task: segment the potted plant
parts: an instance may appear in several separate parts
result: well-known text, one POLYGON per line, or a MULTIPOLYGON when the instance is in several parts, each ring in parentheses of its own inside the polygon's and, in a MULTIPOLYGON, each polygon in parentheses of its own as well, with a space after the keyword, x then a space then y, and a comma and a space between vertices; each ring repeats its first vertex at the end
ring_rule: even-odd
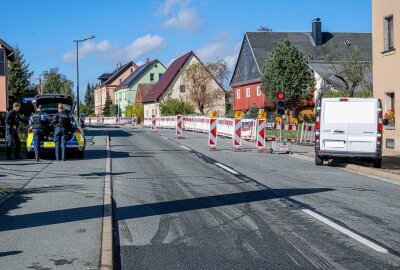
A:
POLYGON ((387 126, 392 127, 395 125, 395 113, 394 109, 392 109, 388 110, 384 115, 383 120, 383 125, 387 126))

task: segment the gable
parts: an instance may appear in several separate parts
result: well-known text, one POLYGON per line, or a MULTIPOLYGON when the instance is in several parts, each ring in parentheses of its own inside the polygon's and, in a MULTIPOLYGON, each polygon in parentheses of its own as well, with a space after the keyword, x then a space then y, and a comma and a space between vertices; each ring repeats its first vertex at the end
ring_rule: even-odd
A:
POLYGON ((260 80, 260 73, 251 48, 250 44, 248 39, 246 34, 243 41, 242 46, 238 59, 230 85, 233 86, 247 82, 251 83, 260 80))

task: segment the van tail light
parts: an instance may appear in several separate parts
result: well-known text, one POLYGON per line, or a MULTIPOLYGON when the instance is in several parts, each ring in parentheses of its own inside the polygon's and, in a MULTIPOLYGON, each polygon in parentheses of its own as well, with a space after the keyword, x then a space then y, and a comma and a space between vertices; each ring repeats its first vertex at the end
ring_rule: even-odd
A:
POLYGON ((383 124, 382 123, 378 123, 378 128, 377 129, 379 133, 380 131, 380 134, 383 130, 383 124))
POLYGON ((320 130, 320 113, 318 112, 317 111, 316 118, 315 130, 318 131, 320 130))
POLYGON ((382 138, 383 137, 379 136, 377 138, 377 145, 381 145, 381 142, 382 138))
POLYGON ((382 113, 382 110, 380 109, 378 110, 378 114, 377 129, 378 133, 382 133, 383 129, 382 113))
POLYGON ((346 102, 350 100, 347 98, 342 98, 341 97, 340 101, 346 102))

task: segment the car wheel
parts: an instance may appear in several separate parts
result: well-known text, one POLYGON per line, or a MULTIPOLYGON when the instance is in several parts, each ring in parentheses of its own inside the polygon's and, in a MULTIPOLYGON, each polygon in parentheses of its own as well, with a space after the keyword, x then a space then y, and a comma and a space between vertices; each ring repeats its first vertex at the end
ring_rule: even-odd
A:
POLYGON ((77 154, 78 158, 84 158, 84 151, 79 151, 77 154))
POLYGON ((34 159, 35 157, 35 155, 33 151, 29 151, 31 152, 27 151, 26 153, 27 159, 34 159))
POLYGON ((376 168, 381 168, 382 166, 382 157, 378 159, 373 159, 373 167, 376 168))
POLYGON ((315 156, 315 165, 319 166, 322 165, 323 165, 324 157, 322 156, 323 157, 316 155, 315 156))

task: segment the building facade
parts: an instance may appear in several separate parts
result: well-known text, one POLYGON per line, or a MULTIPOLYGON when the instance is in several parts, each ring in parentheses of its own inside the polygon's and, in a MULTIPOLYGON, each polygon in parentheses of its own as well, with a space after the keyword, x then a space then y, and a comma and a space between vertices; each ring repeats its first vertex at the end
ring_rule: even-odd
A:
POLYGON ((399 113, 400 109, 400 51, 399 53, 400 45, 400 1, 396 0, 372 0, 372 19, 373 41, 373 71, 374 97, 381 99, 383 108, 383 114, 389 115, 394 112, 395 120, 391 122, 392 118, 384 121, 383 140, 383 151, 387 154, 400 154, 400 117, 399 113))
POLYGON ((8 81, 8 61, 13 61, 14 59, 14 51, 12 47, 2 40, 0 38, 0 112, 6 112, 9 107, 8 81))
POLYGON ((138 66, 133 62, 129 62, 124 65, 117 65, 117 68, 111 73, 104 73, 98 78, 100 83, 96 86, 94 90, 94 94, 95 114, 99 116, 103 114, 103 110, 107 96, 109 95, 115 105, 115 90, 126 78, 137 70, 138 66))
POLYGON ((128 76, 120 85, 115 91, 115 104, 119 105, 120 111, 120 115, 125 116, 126 105, 130 105, 135 103, 139 83, 140 84, 145 84, 156 83, 163 75, 166 70, 166 68, 162 63, 157 60, 153 60, 146 63, 142 65, 133 73, 128 76))
MULTIPOLYGON (((175 60, 168 68, 163 76, 143 99, 144 111, 144 117, 150 117, 154 114, 160 117, 159 103, 168 98, 180 99, 190 104, 191 103, 187 96, 189 90, 184 83, 182 78, 185 68, 193 63, 202 63, 192 51, 175 60)), ((225 116, 225 91, 221 85, 217 82, 210 72, 209 74, 212 78, 210 86, 221 94, 215 102, 213 106, 209 108, 205 108, 205 112, 206 114, 211 111, 216 110, 220 116, 225 116)), ((199 110, 195 109, 195 113, 200 113, 199 110)), ((204 65, 202 66, 206 69, 204 65)))
MULTIPOLYGON (((347 57, 351 52, 353 46, 359 46, 366 61, 372 61, 371 33, 340 33, 322 32, 322 22, 317 19, 312 22, 312 32, 249 32, 245 33, 240 52, 235 67, 230 84, 233 91, 233 107, 235 111, 248 111, 251 107, 266 108, 272 107, 259 87, 262 85, 261 75, 264 64, 275 48, 279 43, 288 40, 301 52, 308 58, 308 63, 310 68, 314 73, 316 84, 314 95, 309 101, 304 101, 304 107, 296 109, 297 113, 301 111, 312 111, 312 107, 315 99, 318 93, 333 89, 341 90, 345 87, 340 80, 332 76, 331 64, 326 59, 326 53, 332 48, 337 48, 341 57, 347 57)), ((371 80, 370 76, 365 80, 371 80)))

